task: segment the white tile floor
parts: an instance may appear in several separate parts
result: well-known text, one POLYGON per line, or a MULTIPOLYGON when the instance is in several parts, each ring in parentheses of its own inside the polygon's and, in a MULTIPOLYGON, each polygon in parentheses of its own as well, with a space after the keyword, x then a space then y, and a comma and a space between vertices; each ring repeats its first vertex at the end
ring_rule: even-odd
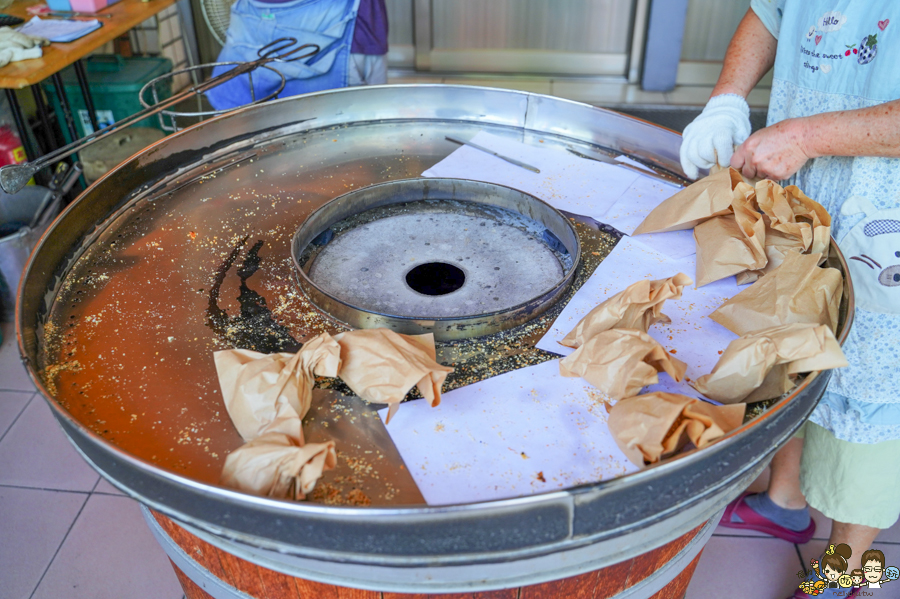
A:
MULTIPOLYGON (((12 324, 2 323, 3 342, 0 346, 0 582, 0 599, 179 599, 184 595, 165 555, 152 537, 134 501, 126 497, 100 477, 83 462, 60 430, 44 400, 37 395, 19 360, 12 324)), ((798 583, 797 573, 812 557, 822 555, 831 524, 822 514, 814 513, 818 526, 814 540, 799 547, 752 532, 719 528, 704 551, 685 599, 719 599, 724 588, 733 590, 723 596, 745 599, 780 599, 789 597, 798 583)), ((883 532, 875 545, 884 552, 890 565, 900 564, 900 525, 883 532)), ((764 478, 751 487, 765 488, 764 478)))
POLYGON ((3 342, 0 346, 0 599, 182 599, 184 595, 166 556, 149 531, 136 504, 99 477, 78 455, 53 418, 45 401, 38 396, 19 359, 13 326, 9 323, 2 323, 3 342))
MULTIPOLYGON (((684 599, 719 599, 724 596, 744 599, 784 599, 790 597, 799 584, 798 572, 809 564, 813 557, 819 559, 826 548, 832 521, 815 510, 811 513, 817 525, 813 540, 803 545, 793 545, 753 531, 718 528, 704 551, 684 599)), ((873 546, 883 551, 889 566, 900 563, 900 523, 892 528, 881 532, 873 546)), ((749 488, 752 492, 766 489, 767 472, 749 488)), ((900 597, 900 590, 896 589, 883 595, 884 599, 900 597)), ((824 594, 819 598, 830 599, 830 595, 824 594)))

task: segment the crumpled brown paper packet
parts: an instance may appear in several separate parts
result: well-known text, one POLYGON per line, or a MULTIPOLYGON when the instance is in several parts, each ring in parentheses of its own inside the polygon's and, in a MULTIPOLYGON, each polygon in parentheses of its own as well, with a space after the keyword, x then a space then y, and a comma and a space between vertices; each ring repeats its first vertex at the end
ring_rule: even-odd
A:
POLYGON ((302 418, 310 408, 314 376, 340 376, 363 400, 389 404, 388 421, 412 386, 416 385, 433 407, 439 403, 441 386, 451 370, 435 362, 436 352, 432 335, 405 336, 383 328, 342 333, 333 338, 326 333, 309 340, 297 354, 282 353, 269 355, 247 350, 228 350, 215 353, 214 357, 226 408, 241 436, 248 442, 227 457, 220 480, 224 485, 257 494, 281 498, 304 499, 325 470, 335 467, 336 457, 334 442, 305 444, 302 431, 302 418))
POLYGON ((220 480, 223 485, 250 493, 272 497, 302 500, 312 491, 324 470, 331 470, 336 464, 335 442, 302 444, 294 437, 278 432, 268 432, 230 453, 227 457, 220 480))
POLYGON ((740 172, 732 168, 728 168, 701 179, 667 199, 654 209, 634 231, 634 235, 645 233, 661 232, 690 229, 699 223, 713 217, 728 214, 733 200, 733 191, 739 183, 745 181, 740 172))
POLYGON ((767 263, 765 248, 767 236, 766 224, 763 216, 758 210, 756 199, 756 189, 743 182, 736 185, 732 207, 736 222, 753 257, 750 268, 760 268, 767 263))
POLYGON ((755 271, 764 268, 768 261, 765 247, 767 236, 767 230, 763 215, 758 210, 756 202, 756 189, 745 182, 738 182, 734 188, 731 206, 731 214, 715 217, 697 225, 694 230, 696 249, 696 270, 697 286, 701 287, 714 281, 751 270, 755 271))
POLYGON ((589 338, 574 352, 559 362, 560 374, 565 377, 581 377, 616 400, 636 395, 644 386, 658 383, 658 372, 667 372, 675 381, 682 381, 687 365, 670 355, 659 343, 644 332, 633 329, 611 329, 597 334, 589 338))
POLYGON ((697 246, 697 287, 702 287, 714 281, 735 275, 741 275, 747 271, 758 271, 766 266, 769 258, 766 254, 767 232, 765 220, 756 203, 756 189, 741 181, 735 187, 732 193, 731 213, 712 218, 694 227, 694 241, 697 246))
POLYGON ((672 455, 689 443, 699 448, 703 448, 742 424, 746 405, 740 404, 717 406, 680 394, 655 392, 621 400, 611 407, 607 423, 617 444, 629 460, 639 466, 657 462, 661 459, 672 455))
POLYGON ((385 403, 389 405, 386 421, 388 424, 411 387, 416 386, 424 398, 434 407, 440 403, 442 385, 448 374, 455 370, 435 362, 436 354, 433 334, 411 336, 399 334, 387 329, 357 329, 333 337, 340 346, 341 365, 338 375, 361 399, 373 403, 385 403))
POLYGON ((792 185, 785 188, 770 180, 763 180, 756 184, 757 203, 768 219, 768 226, 800 241, 804 250, 810 253, 824 254, 829 245, 831 218, 823 206, 808 197, 797 187, 792 185))
POLYGON ((736 284, 743 285, 753 283, 761 277, 781 265, 786 255, 791 252, 805 253, 802 241, 798 237, 793 237, 774 229, 767 228, 765 250, 767 261, 763 268, 755 270, 747 270, 736 275, 736 284))
POLYGON ((266 432, 279 431, 302 440, 299 421, 309 411, 314 376, 337 376, 340 363, 340 345, 329 335, 325 333, 309 340, 297 354, 286 353, 264 354, 249 350, 237 349, 215 352, 214 358, 225 406, 235 426, 245 441, 253 440, 266 432))
POLYGON ((819 253, 822 257, 820 264, 824 259, 830 243, 831 217, 822 205, 808 197, 795 185, 784 188, 769 179, 756 183, 756 202, 765 215, 766 229, 765 250, 767 261, 763 268, 740 273, 737 278, 737 284, 742 285, 756 281, 761 276, 780 266, 787 254, 796 251, 804 253, 819 253))
POLYGON ((559 343, 567 347, 578 348, 588 339, 601 332, 611 329, 634 329, 646 332, 656 322, 671 323, 670 319, 660 311, 666 299, 681 299, 683 286, 692 284, 691 278, 681 272, 671 277, 660 280, 641 280, 612 296, 590 311, 559 343))
POLYGON ((795 324, 774 327, 740 337, 729 344, 710 374, 701 377, 692 385, 707 398, 728 404, 744 401, 748 403, 779 397, 793 386, 792 374, 847 366, 847 362, 834 335, 828 326, 808 323, 795 324))
POLYGON ((752 269, 762 268, 766 263, 766 253, 758 241, 765 238, 764 225, 759 221, 760 232, 754 231, 753 237, 747 237, 733 214, 728 214, 710 219, 696 226, 694 230, 694 236, 696 247, 696 270, 697 288, 719 280, 752 269))
POLYGON ((750 283, 779 266, 788 252, 793 250, 824 255, 829 245, 831 218, 825 209, 795 186, 783 188, 774 181, 744 179, 737 170, 729 168, 714 172, 666 200, 654 209, 633 234, 669 231, 693 228, 697 251, 697 287, 736 274, 738 284, 750 283))
POLYGON ((710 318, 737 334, 742 335, 784 324, 799 323, 827 324, 835 332, 838 320, 838 310, 842 294, 842 274, 835 268, 819 268, 822 256, 818 254, 802 254, 796 251, 787 253, 782 264, 730 299, 711 314, 710 318))
POLYGON ((239 433, 248 442, 228 455, 220 479, 223 485, 255 494, 281 498, 304 499, 325 470, 333 468, 336 463, 334 443, 305 444, 302 431, 302 417, 309 411, 314 376, 336 376, 340 365, 340 347, 330 335, 326 333, 309 340, 297 354, 265 354, 239 349, 216 352, 214 358, 226 408, 239 433))

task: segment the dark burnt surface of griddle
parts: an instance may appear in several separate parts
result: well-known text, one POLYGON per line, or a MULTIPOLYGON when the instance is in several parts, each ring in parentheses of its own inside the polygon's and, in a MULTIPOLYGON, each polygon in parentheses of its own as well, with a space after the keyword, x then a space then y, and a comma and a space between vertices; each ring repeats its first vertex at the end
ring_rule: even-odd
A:
POLYGON ((240 282, 240 293, 237 299, 240 304, 240 313, 235 316, 229 316, 226 310, 219 307, 219 297, 221 288, 229 271, 245 246, 248 237, 244 237, 214 273, 214 283, 209 292, 209 302, 206 313, 207 326, 224 342, 235 348, 246 349, 264 353, 287 352, 296 352, 302 347, 302 343, 296 340, 287 328, 277 321, 269 308, 264 297, 248 286, 248 279, 258 271, 261 262, 259 252, 264 244, 263 240, 257 241, 247 252, 237 272, 240 282))

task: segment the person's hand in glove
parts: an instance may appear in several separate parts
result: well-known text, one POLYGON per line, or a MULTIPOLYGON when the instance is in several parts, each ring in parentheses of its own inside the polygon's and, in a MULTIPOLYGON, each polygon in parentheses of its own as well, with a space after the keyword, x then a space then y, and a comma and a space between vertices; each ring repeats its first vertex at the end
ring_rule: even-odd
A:
POLYGON ((15 31, 8 27, 0 27, 0 67, 4 66, 8 63, 33 58, 37 58, 42 56, 41 46, 49 45, 49 41, 43 38, 32 36, 15 31))
POLYGON ((717 163, 722 167, 728 167, 735 147, 743 143, 750 136, 751 128, 749 116, 749 106, 744 98, 736 94, 724 94, 712 97, 699 116, 684 129, 682 144, 680 150, 680 158, 683 170, 689 178, 696 179, 699 175, 699 168, 708 169, 717 163))

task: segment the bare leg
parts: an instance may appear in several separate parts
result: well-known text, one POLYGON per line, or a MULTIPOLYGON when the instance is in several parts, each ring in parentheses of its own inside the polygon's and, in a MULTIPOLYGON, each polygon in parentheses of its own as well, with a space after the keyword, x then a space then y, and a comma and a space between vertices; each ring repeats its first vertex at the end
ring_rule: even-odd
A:
POLYGON ((771 462, 771 471, 768 490, 768 496, 779 507, 787 509, 801 509, 807 506, 806 500, 800 489, 800 462, 803 449, 803 439, 794 437, 776 453, 771 462))
POLYGON ((854 569, 861 569, 861 557, 864 552, 871 548, 877 536, 881 531, 879 529, 861 525, 833 521, 829 543, 836 545, 840 543, 845 543, 851 548, 853 553, 848 561, 848 573, 854 569))

